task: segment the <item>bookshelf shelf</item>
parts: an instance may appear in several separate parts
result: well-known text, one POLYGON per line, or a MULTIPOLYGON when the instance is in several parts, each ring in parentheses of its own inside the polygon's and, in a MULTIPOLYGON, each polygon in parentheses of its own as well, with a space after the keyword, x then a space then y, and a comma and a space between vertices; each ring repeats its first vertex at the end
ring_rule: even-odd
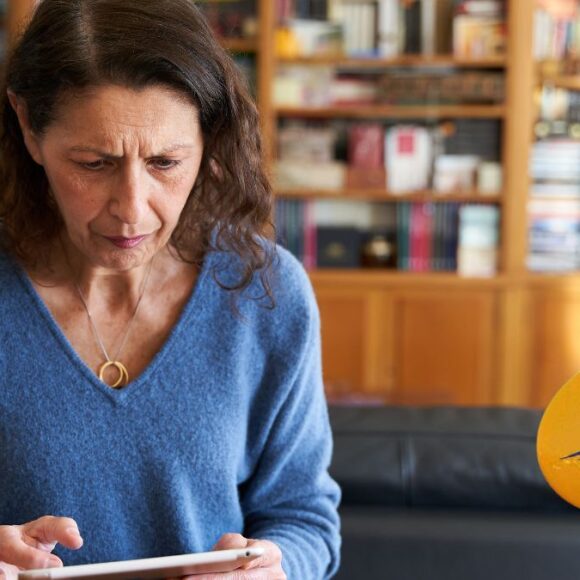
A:
POLYGON ((311 107, 292 107, 282 106, 274 107, 274 113, 280 117, 293 117, 326 119, 339 118, 383 118, 406 119, 455 118, 500 119, 506 115, 506 108, 502 105, 419 105, 415 106, 397 105, 350 105, 348 106, 311 107))
POLYGON ((221 38, 220 42, 225 49, 231 52, 236 53, 257 53, 259 45, 259 40, 255 38, 221 38))
POLYGON ((361 58, 355 58, 342 55, 322 55, 318 56, 308 56, 289 58, 278 58, 278 64, 282 65, 327 66, 334 66, 338 68, 361 69, 383 69, 405 67, 463 68, 493 69, 504 68, 506 64, 506 59, 501 57, 484 59, 458 59, 450 55, 437 55, 433 56, 415 55, 406 55, 389 59, 375 57, 361 58))
POLYGON ((279 190, 274 194, 279 198, 314 199, 318 198, 352 200, 361 200, 391 203, 406 202, 424 202, 443 203, 452 202, 475 203, 488 203, 501 204, 503 199, 502 194, 492 195, 487 195, 476 192, 469 192, 442 194, 429 190, 422 191, 406 194, 391 194, 387 190, 377 189, 360 189, 326 190, 295 189, 293 190, 279 190))
POLYGON ((454 273, 438 272, 420 273, 373 269, 361 269, 345 269, 341 270, 331 269, 310 270, 309 274, 312 281, 316 284, 334 284, 338 286, 371 287, 415 286, 428 288, 434 286, 439 287, 496 288, 506 286, 507 278, 501 274, 490 278, 476 278, 462 277, 454 273))
POLYGON ((539 80, 540 84, 550 84, 556 87, 570 90, 575 91, 580 91, 580 76, 568 75, 541 75, 539 80))

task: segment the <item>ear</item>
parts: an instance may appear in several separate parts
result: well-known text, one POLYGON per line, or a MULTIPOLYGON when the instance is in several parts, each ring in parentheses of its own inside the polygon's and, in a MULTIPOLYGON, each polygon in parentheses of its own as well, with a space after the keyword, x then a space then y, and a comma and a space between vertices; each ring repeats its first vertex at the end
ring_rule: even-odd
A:
POLYGON ((12 91, 8 89, 7 94, 10 103, 17 116, 18 120, 23 136, 25 145, 33 160, 39 165, 43 165, 38 136, 32 130, 29 123, 28 110, 27 106, 24 100, 17 95, 12 91))

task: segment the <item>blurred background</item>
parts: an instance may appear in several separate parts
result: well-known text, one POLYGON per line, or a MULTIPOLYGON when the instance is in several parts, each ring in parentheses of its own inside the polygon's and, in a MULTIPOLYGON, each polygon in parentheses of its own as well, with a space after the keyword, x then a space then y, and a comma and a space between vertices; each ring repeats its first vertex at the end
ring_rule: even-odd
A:
MULTIPOLYGON (((329 401, 340 404, 511 405, 541 408, 580 365, 580 12, 577 0, 200 0, 196 2, 246 77, 260 109, 268 166, 276 192, 274 218, 279 242, 295 254, 309 272, 321 310, 325 388, 329 401)), ((4 46, 8 46, 35 2, 31 0, 1 1, 4 46)))

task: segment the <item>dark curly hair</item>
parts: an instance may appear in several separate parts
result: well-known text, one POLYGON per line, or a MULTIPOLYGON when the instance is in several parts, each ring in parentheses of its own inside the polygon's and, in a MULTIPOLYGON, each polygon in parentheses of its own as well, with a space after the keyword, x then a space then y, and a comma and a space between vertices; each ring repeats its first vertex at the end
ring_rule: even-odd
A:
POLYGON ((171 244, 183 260, 199 264, 209 250, 231 251, 240 257, 240 281, 224 288, 243 291, 258 273, 266 295, 272 300, 268 274, 274 253, 271 218, 272 192, 263 164, 258 114, 243 78, 232 60, 216 40, 199 10, 191 0, 42 0, 8 59, 1 99, 2 121, 0 139, 0 217, 6 249, 26 264, 33 265, 46 258, 50 242, 62 232, 63 221, 49 193, 49 185, 43 168, 35 163, 27 151, 16 115, 8 100, 7 88, 26 102, 31 129, 40 136, 55 119, 59 102, 69 93, 107 84, 116 84, 136 89, 157 85, 166 85, 184 94, 198 109, 204 144, 204 152, 198 177, 171 239, 171 244))

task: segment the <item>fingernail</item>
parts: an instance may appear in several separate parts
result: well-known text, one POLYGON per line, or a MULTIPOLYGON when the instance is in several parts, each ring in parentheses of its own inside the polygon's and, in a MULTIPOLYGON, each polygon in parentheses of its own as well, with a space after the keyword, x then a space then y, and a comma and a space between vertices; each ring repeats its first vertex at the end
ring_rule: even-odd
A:
POLYGON ((45 565, 44 567, 52 568, 53 567, 61 567, 62 563, 60 559, 56 557, 50 557, 45 561, 45 565))
POLYGON ((70 527, 65 530, 69 533, 74 534, 80 536, 80 534, 79 530, 75 527, 71 527, 73 526, 70 527))

